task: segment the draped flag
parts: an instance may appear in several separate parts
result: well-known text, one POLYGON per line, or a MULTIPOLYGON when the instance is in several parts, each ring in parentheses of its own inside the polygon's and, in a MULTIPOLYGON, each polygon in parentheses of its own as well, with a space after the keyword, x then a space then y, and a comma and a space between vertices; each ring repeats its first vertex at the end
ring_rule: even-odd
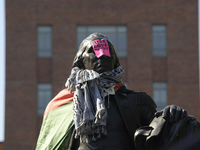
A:
POLYGON ((50 150, 67 149, 69 144, 70 139, 73 125, 74 124, 73 119, 73 97, 74 93, 70 94, 68 90, 64 89, 47 105, 43 118, 43 121, 38 139, 36 147, 36 150, 50 150))
MULTIPOLYGON (((73 100, 74 92, 71 93, 65 88, 54 97, 49 103, 46 108, 44 113, 43 120, 39 136, 37 141, 36 150, 62 150, 68 149, 74 123, 73 118, 73 100)), ((124 85, 123 83, 119 83, 115 85, 114 90, 117 91, 120 87, 124 85)))

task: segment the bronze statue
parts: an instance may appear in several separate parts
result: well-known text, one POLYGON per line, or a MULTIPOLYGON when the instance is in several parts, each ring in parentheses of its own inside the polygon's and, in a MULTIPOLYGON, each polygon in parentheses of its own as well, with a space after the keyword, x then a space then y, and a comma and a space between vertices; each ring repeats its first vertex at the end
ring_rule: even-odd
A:
MULTIPOLYGON (((66 89, 59 94, 47 107, 45 114, 48 114, 52 110, 54 110, 59 107, 67 107, 72 103, 70 109, 63 109, 65 112, 69 111, 73 112, 73 119, 71 119, 70 124, 65 127, 61 125, 56 130, 61 134, 61 126, 65 129, 66 133, 59 139, 52 140, 53 136, 49 142, 42 141, 52 132, 45 130, 48 123, 42 126, 40 135, 36 149, 40 149, 46 145, 51 145, 50 147, 54 149, 91 150, 101 149, 104 150, 112 150, 147 149, 167 149, 173 144, 177 136, 171 133, 179 133, 185 124, 189 123, 189 127, 196 131, 199 125, 193 117, 188 116, 186 111, 178 106, 172 105, 165 107, 162 111, 158 112, 156 110, 156 105, 150 96, 143 92, 138 92, 127 89, 121 79, 124 71, 118 60, 114 47, 108 37, 100 33, 93 33, 83 40, 73 62, 71 73, 66 83, 66 89), (169 142, 160 140, 158 144, 156 142, 163 137, 169 140, 169 142), (66 102, 56 107, 57 103, 62 100, 66 102)), ((49 120, 44 117, 44 120, 49 120)))

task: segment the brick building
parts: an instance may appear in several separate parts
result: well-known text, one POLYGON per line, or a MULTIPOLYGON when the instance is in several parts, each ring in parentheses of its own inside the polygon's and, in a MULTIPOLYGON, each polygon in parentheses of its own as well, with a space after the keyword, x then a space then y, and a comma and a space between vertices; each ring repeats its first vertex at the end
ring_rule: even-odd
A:
POLYGON ((25 0, 6 0, 6 100, 5 141, 0 144, 0 150, 22 150, 33 149, 37 139, 40 128, 42 118, 42 114, 47 102, 58 92, 62 89, 71 69, 71 65, 79 44, 80 40, 88 34, 95 31, 101 31, 110 37, 116 48, 121 64, 125 68, 124 81, 130 89, 137 91, 144 91, 153 97, 160 108, 168 104, 175 104, 180 106, 187 110, 189 114, 195 115, 200 120, 199 90, 198 47, 198 0, 178 0, 174 1, 170 0, 145 0, 141 1, 137 0, 130 1, 114 0, 104 1, 58 0, 54 1, 46 0, 33 0, 29 1, 25 0))

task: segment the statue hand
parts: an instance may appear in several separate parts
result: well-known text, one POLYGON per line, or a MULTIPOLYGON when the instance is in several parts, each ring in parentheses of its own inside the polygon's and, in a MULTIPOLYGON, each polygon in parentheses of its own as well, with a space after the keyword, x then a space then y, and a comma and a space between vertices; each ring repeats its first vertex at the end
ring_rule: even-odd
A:
POLYGON ((175 122, 183 118, 187 115, 187 111, 186 111, 180 107, 175 105, 169 105, 167 106, 163 109, 162 110, 155 113, 156 118, 157 117, 162 115, 166 120, 169 119, 170 123, 175 122))

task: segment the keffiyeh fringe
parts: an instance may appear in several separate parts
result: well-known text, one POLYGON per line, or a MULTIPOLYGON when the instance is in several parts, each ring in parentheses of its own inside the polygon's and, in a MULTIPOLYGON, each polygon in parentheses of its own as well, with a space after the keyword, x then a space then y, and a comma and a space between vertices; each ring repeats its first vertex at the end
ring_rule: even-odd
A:
POLYGON ((106 110, 104 102, 105 102, 105 95, 108 95, 110 89, 113 88, 116 83, 118 83, 122 82, 121 78, 123 74, 124 71, 122 66, 118 66, 120 67, 114 69, 110 71, 104 72, 100 74, 92 70, 82 70, 77 67, 73 68, 71 72, 71 74, 67 81, 65 85, 71 93, 73 89, 74 90, 76 91, 74 93, 73 104, 74 120, 76 133, 75 136, 76 138, 80 137, 81 142, 84 142, 89 143, 92 139, 92 141, 96 141, 96 139, 101 137, 101 135, 107 135, 106 126, 107 110, 106 110))

